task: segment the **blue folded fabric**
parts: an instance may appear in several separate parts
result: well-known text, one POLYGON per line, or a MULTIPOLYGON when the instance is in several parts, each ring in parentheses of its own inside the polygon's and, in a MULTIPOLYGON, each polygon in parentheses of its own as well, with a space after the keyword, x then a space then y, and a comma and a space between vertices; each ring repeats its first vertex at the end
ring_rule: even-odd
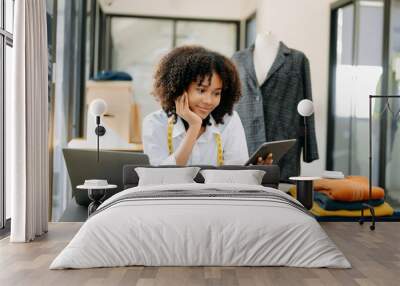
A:
POLYGON ((131 81, 132 79, 131 75, 127 74, 129 73, 118 71, 99 71, 95 76, 91 78, 91 80, 98 81, 131 81))
MULTIPOLYGON (((323 193, 319 192, 314 192, 314 201, 315 201, 319 204, 321 208, 332 211, 339 210, 360 210, 364 208, 366 208, 361 205, 369 201, 348 202, 338 201, 333 200, 323 193)), ((377 199, 373 200, 370 200, 369 203, 370 204, 375 207, 380 205, 384 203, 384 199, 377 199)))

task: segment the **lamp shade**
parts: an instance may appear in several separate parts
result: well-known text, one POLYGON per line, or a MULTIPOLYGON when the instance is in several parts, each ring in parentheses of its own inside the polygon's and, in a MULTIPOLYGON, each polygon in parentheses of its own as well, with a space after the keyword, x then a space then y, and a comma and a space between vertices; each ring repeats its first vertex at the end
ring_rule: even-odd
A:
POLYGON ((107 110, 107 106, 106 102, 102 99, 95 99, 90 103, 89 110, 92 115, 96 117, 96 116, 100 116, 104 114, 107 110))
POLYGON ((312 101, 307 99, 302 99, 298 104, 297 108, 298 112, 301 116, 306 117, 311 116, 314 112, 314 106, 312 101))

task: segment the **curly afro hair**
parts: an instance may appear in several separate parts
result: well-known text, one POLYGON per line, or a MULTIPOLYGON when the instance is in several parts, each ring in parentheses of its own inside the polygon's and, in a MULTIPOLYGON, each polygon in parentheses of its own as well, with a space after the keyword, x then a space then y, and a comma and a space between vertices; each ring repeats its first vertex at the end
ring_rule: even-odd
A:
MULTIPOLYGON (((175 109, 175 100, 185 92, 193 81, 200 85, 206 80, 210 83, 213 72, 218 74, 222 81, 221 102, 211 113, 217 124, 223 124, 223 118, 225 114, 232 114, 234 105, 239 99, 241 95, 240 79, 237 71, 233 63, 226 57, 218 53, 199 46, 182 46, 174 49, 162 58, 155 72, 154 79, 153 95, 159 100, 163 109, 169 117, 173 115, 176 123, 177 116, 175 109)), ((208 116, 203 122, 203 126, 210 125, 208 116)), ((186 127, 188 123, 184 122, 186 127)))

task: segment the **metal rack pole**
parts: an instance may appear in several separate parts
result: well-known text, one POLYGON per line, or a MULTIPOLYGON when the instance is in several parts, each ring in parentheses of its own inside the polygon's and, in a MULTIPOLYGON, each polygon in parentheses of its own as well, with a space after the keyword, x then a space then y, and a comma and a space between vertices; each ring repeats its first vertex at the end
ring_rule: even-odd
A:
MULTIPOLYGON (((364 212, 364 208, 366 208, 370 210, 371 214, 371 223, 370 228, 371 230, 375 230, 375 225, 376 219, 374 207, 371 205, 372 193, 372 102, 374 98, 386 99, 393 98, 400 98, 400 95, 370 95, 369 98, 369 194, 368 203, 364 203, 361 212, 361 216, 359 222, 361 226, 364 222, 365 221, 364 212)), ((386 108, 383 110, 386 111, 386 108)))

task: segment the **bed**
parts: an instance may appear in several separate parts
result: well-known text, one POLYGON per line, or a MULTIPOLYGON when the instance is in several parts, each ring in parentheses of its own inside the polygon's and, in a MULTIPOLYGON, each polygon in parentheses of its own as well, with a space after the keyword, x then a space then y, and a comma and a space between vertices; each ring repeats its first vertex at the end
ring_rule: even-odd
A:
MULTIPOLYGON (((265 171, 260 185, 255 185, 232 183, 205 183, 200 172, 196 177, 194 183, 140 186, 136 166, 128 165, 123 169, 123 181, 126 189, 106 200, 84 224, 72 240, 52 262, 50 269, 108 267, 137 265, 152 266, 272 266, 350 268, 350 264, 343 254, 330 239, 312 215, 297 201, 288 195, 276 189, 279 182, 279 168, 275 166, 223 166, 218 169, 257 169, 265 171)), ((208 166, 201 166, 202 170, 216 168, 208 166)))

